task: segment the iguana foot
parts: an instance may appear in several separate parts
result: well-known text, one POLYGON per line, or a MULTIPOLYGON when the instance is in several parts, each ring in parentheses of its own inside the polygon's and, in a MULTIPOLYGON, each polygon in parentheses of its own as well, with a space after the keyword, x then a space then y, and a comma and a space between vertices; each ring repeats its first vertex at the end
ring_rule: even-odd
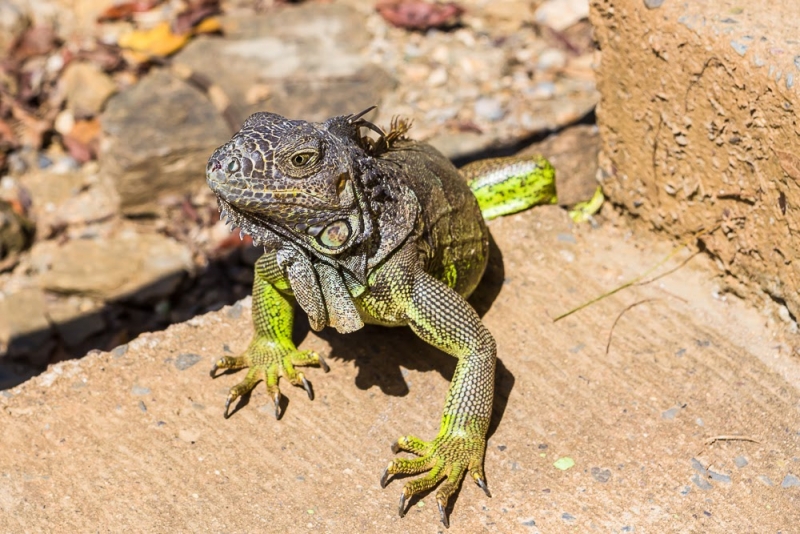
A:
POLYGON ((259 381, 265 380, 268 395, 274 400, 276 420, 280 418, 280 405, 281 395, 278 383, 281 376, 286 377, 293 385, 303 387, 312 401, 314 397, 312 386, 302 372, 297 371, 294 367, 307 366, 320 366, 326 373, 330 370, 323 358, 314 351, 282 350, 254 340, 243 354, 237 357, 225 356, 217 360, 210 371, 211 377, 215 378, 217 369, 234 369, 249 368, 245 379, 231 388, 226 399, 224 417, 229 418, 229 407, 233 401, 253 390, 259 381))
POLYGON ((386 487, 390 474, 404 474, 411 475, 429 471, 427 475, 410 481, 405 484, 400 500, 399 515, 404 517, 406 501, 413 496, 430 490, 443 480, 445 480, 436 493, 436 499, 442 523, 449 529, 449 521, 445 510, 450 497, 459 487, 467 471, 480 488, 491 498, 491 495, 486 484, 483 466, 483 461, 486 443, 484 437, 472 435, 467 431, 454 431, 441 434, 429 443, 412 436, 401 437, 392 447, 392 452, 406 451, 420 456, 413 459, 396 459, 390 462, 383 474, 380 481, 382 489, 386 487))

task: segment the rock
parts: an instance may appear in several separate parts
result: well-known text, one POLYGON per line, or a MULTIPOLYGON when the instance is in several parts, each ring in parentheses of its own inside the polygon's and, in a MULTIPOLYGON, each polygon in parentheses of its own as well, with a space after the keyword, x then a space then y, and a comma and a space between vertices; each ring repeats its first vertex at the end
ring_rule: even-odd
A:
POLYGON ((481 119, 491 121, 497 121, 503 118, 505 111, 500 101, 494 98, 481 98, 476 101, 474 108, 476 116, 481 119))
POLYGON ((242 121, 253 112, 268 110, 288 117, 319 121, 337 115, 357 112, 370 106, 380 104, 384 94, 396 86, 395 80, 379 66, 371 63, 364 53, 370 41, 370 33, 364 30, 366 17, 345 5, 312 3, 291 7, 259 16, 234 15, 222 18, 225 38, 201 37, 192 42, 175 57, 175 61, 188 66, 219 84, 236 106, 242 121), (247 91, 250 86, 269 83, 271 89, 263 101, 247 104, 247 91))
POLYGON ((106 324, 101 312, 101 306, 91 299, 78 297, 73 295, 66 298, 53 300, 47 303, 46 314, 58 334, 68 348, 76 347, 91 336, 105 330, 106 324))
POLYGON ((86 224, 110 218, 116 214, 119 208, 119 196, 108 178, 96 172, 96 165, 86 165, 81 170, 62 173, 54 172, 50 169, 28 173, 20 177, 19 181, 30 193, 32 200, 32 214, 44 235, 65 225, 86 224))
POLYGON ((427 141, 451 160, 457 160, 489 149, 492 141, 489 137, 477 133, 467 132, 454 132, 435 136, 427 141))
POLYGON ((116 85, 109 76, 93 64, 81 62, 73 62, 66 67, 60 79, 65 96, 67 109, 73 111, 73 116, 79 118, 95 116, 99 113, 110 96, 116 92, 116 85))
POLYGON ((589 0, 545 0, 537 9, 534 16, 537 23, 545 25, 557 31, 562 31, 566 29, 579 21, 588 17, 589 13, 589 0))
POLYGON ((35 231, 35 224, 23 215, 19 214, 12 204, 4 200, 0 199, 0 271, 7 269, 15 265, 21 252, 29 247, 32 243, 35 231))
POLYGON ((180 243, 159 234, 141 234, 126 230, 113 238, 83 239, 71 240, 61 247, 49 270, 40 275, 40 284, 45 289, 59 293, 84 295, 106 300, 117 299, 141 303, 152 302, 172 294, 185 275, 193 270, 191 251, 180 243))
POLYGON ((0 357, 6 356, 16 358, 24 356, 32 363, 38 366, 44 365, 48 362, 50 352, 53 348, 52 331, 46 316, 45 299, 44 293, 39 288, 24 288, 11 294, 0 293, 0 357))
POLYGON ((701 228, 704 250, 716 260, 729 285, 739 296, 751 296, 760 303, 766 294, 796 317, 800 314, 800 267, 796 229, 800 227, 800 138, 798 131, 800 42, 797 38, 797 3, 774 1, 769 9, 734 9, 733 2, 665 2, 657 9, 648 9, 642 2, 612 1, 592 2, 592 20, 602 55, 597 77, 603 100, 597 115, 602 143, 600 158, 605 195, 628 213, 641 229, 656 229, 679 241, 695 241, 701 228), (643 36, 641 28, 658 28, 658 35, 643 36))
POLYGON ((562 69, 566 64, 567 59, 564 52, 555 48, 548 48, 539 55, 537 61, 537 68, 541 70, 562 69))
POLYGON ((155 202, 159 196, 169 193, 183 193, 203 185, 206 161, 212 151, 231 136, 221 116, 201 93, 162 69, 147 75, 136 85, 110 99, 101 118, 105 137, 99 157, 102 172, 111 177, 120 196, 122 211, 127 214, 151 213, 159 210, 155 202))
POLYGON ((20 7, 10 0, 0 0, 0 57, 7 57, 11 47, 15 43, 19 37, 29 26, 29 21, 25 14, 20 7))

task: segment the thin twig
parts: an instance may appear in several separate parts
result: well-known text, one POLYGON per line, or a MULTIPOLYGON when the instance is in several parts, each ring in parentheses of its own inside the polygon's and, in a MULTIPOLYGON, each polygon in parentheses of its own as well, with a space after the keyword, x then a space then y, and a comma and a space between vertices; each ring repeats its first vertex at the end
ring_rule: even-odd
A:
MULTIPOLYGON (((718 229, 718 225, 709 230, 702 228, 694 233, 677 246, 664 258, 652 267, 643 273, 615 288, 592 299, 556 317, 553 321, 554 323, 577 312, 626 288, 637 284, 672 258, 676 254, 693 241, 703 235, 712 233, 718 229)), ((660 276, 649 280, 651 281, 661 277, 660 276)), ((679 267, 687 262, 683 262, 679 267)))
POLYGON ((719 441, 744 441, 756 443, 761 443, 758 439, 752 437, 739 435, 720 435, 707 438, 705 441, 706 446, 710 446, 719 441))
POLYGON ((607 355, 609 354, 610 346, 614 330, 618 322, 625 313, 631 309, 639 305, 654 301, 662 300, 658 298, 648 298, 640 301, 635 302, 626 307, 618 314, 613 323, 609 331, 605 353, 607 355))

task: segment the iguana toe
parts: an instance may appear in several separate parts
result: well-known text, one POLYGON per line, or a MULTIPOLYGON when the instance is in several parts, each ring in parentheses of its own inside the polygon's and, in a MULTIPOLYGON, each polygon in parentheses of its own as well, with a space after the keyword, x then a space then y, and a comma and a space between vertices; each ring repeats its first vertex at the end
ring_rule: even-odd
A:
POLYGON ((295 366, 320 366, 326 373, 330 369, 323 359, 314 351, 278 350, 260 343, 255 339, 244 354, 236 357, 226 356, 219 358, 214 364, 210 372, 212 377, 216 377, 216 371, 220 369, 232 369, 249 368, 245 378, 230 389, 226 399, 224 417, 228 419, 230 405, 237 399, 251 392, 260 381, 265 381, 268 396, 273 400, 275 417, 279 419, 281 415, 281 394, 278 384, 281 377, 286 377, 293 385, 304 388, 310 400, 314 399, 313 387, 303 373, 296 370, 295 366))
POLYGON ((420 455, 416 459, 397 458, 390 462, 380 478, 381 487, 386 487, 392 474, 402 474, 413 475, 428 471, 426 475, 407 482, 404 486, 401 499, 400 516, 404 515, 406 501, 412 497, 429 491, 441 483, 435 496, 442 523, 449 528, 449 521, 446 510, 450 498, 457 490, 468 470, 477 484, 487 495, 491 497, 483 475, 483 457, 485 449, 485 439, 480 436, 471 436, 469 432, 463 433, 444 432, 431 442, 426 442, 412 436, 401 437, 392 447, 392 451, 407 451, 420 455))

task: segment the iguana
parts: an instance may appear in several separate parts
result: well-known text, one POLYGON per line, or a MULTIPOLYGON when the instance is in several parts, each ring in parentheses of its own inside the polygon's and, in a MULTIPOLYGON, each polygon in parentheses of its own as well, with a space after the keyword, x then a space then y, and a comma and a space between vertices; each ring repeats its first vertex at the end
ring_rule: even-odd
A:
POLYGON ((487 265, 489 240, 484 218, 518 211, 538 203, 555 203, 554 169, 544 158, 498 158, 470 164, 458 171, 448 159, 430 145, 407 138, 409 122, 395 119, 388 133, 362 118, 373 107, 361 113, 335 117, 321 123, 292 120, 265 111, 249 117, 239 132, 213 153, 207 164, 207 183, 217 195, 222 216, 266 250, 255 266, 253 293, 254 337, 241 357, 222 356, 210 370, 250 368, 244 380, 230 389, 225 406, 225 417, 232 402, 264 380, 279 418, 279 377, 304 388, 313 400, 311 385, 298 367, 317 366, 330 370, 322 357, 312 351, 298 351, 291 338, 295 301, 307 314, 314 331, 330 325, 343 333, 359 330, 365 323, 392 326, 409 326, 421 339, 459 359, 445 401, 439 434, 429 442, 412 436, 400 437, 391 449, 416 454, 419 458, 391 460, 380 480, 384 488, 391 474, 428 474, 404 484, 399 513, 404 516, 406 500, 443 482, 435 495, 443 524, 449 526, 445 507, 467 472, 489 497, 483 464, 493 399, 496 347, 494 339, 466 299, 476 287, 487 265), (378 133, 377 139, 363 133, 365 127, 378 133))

